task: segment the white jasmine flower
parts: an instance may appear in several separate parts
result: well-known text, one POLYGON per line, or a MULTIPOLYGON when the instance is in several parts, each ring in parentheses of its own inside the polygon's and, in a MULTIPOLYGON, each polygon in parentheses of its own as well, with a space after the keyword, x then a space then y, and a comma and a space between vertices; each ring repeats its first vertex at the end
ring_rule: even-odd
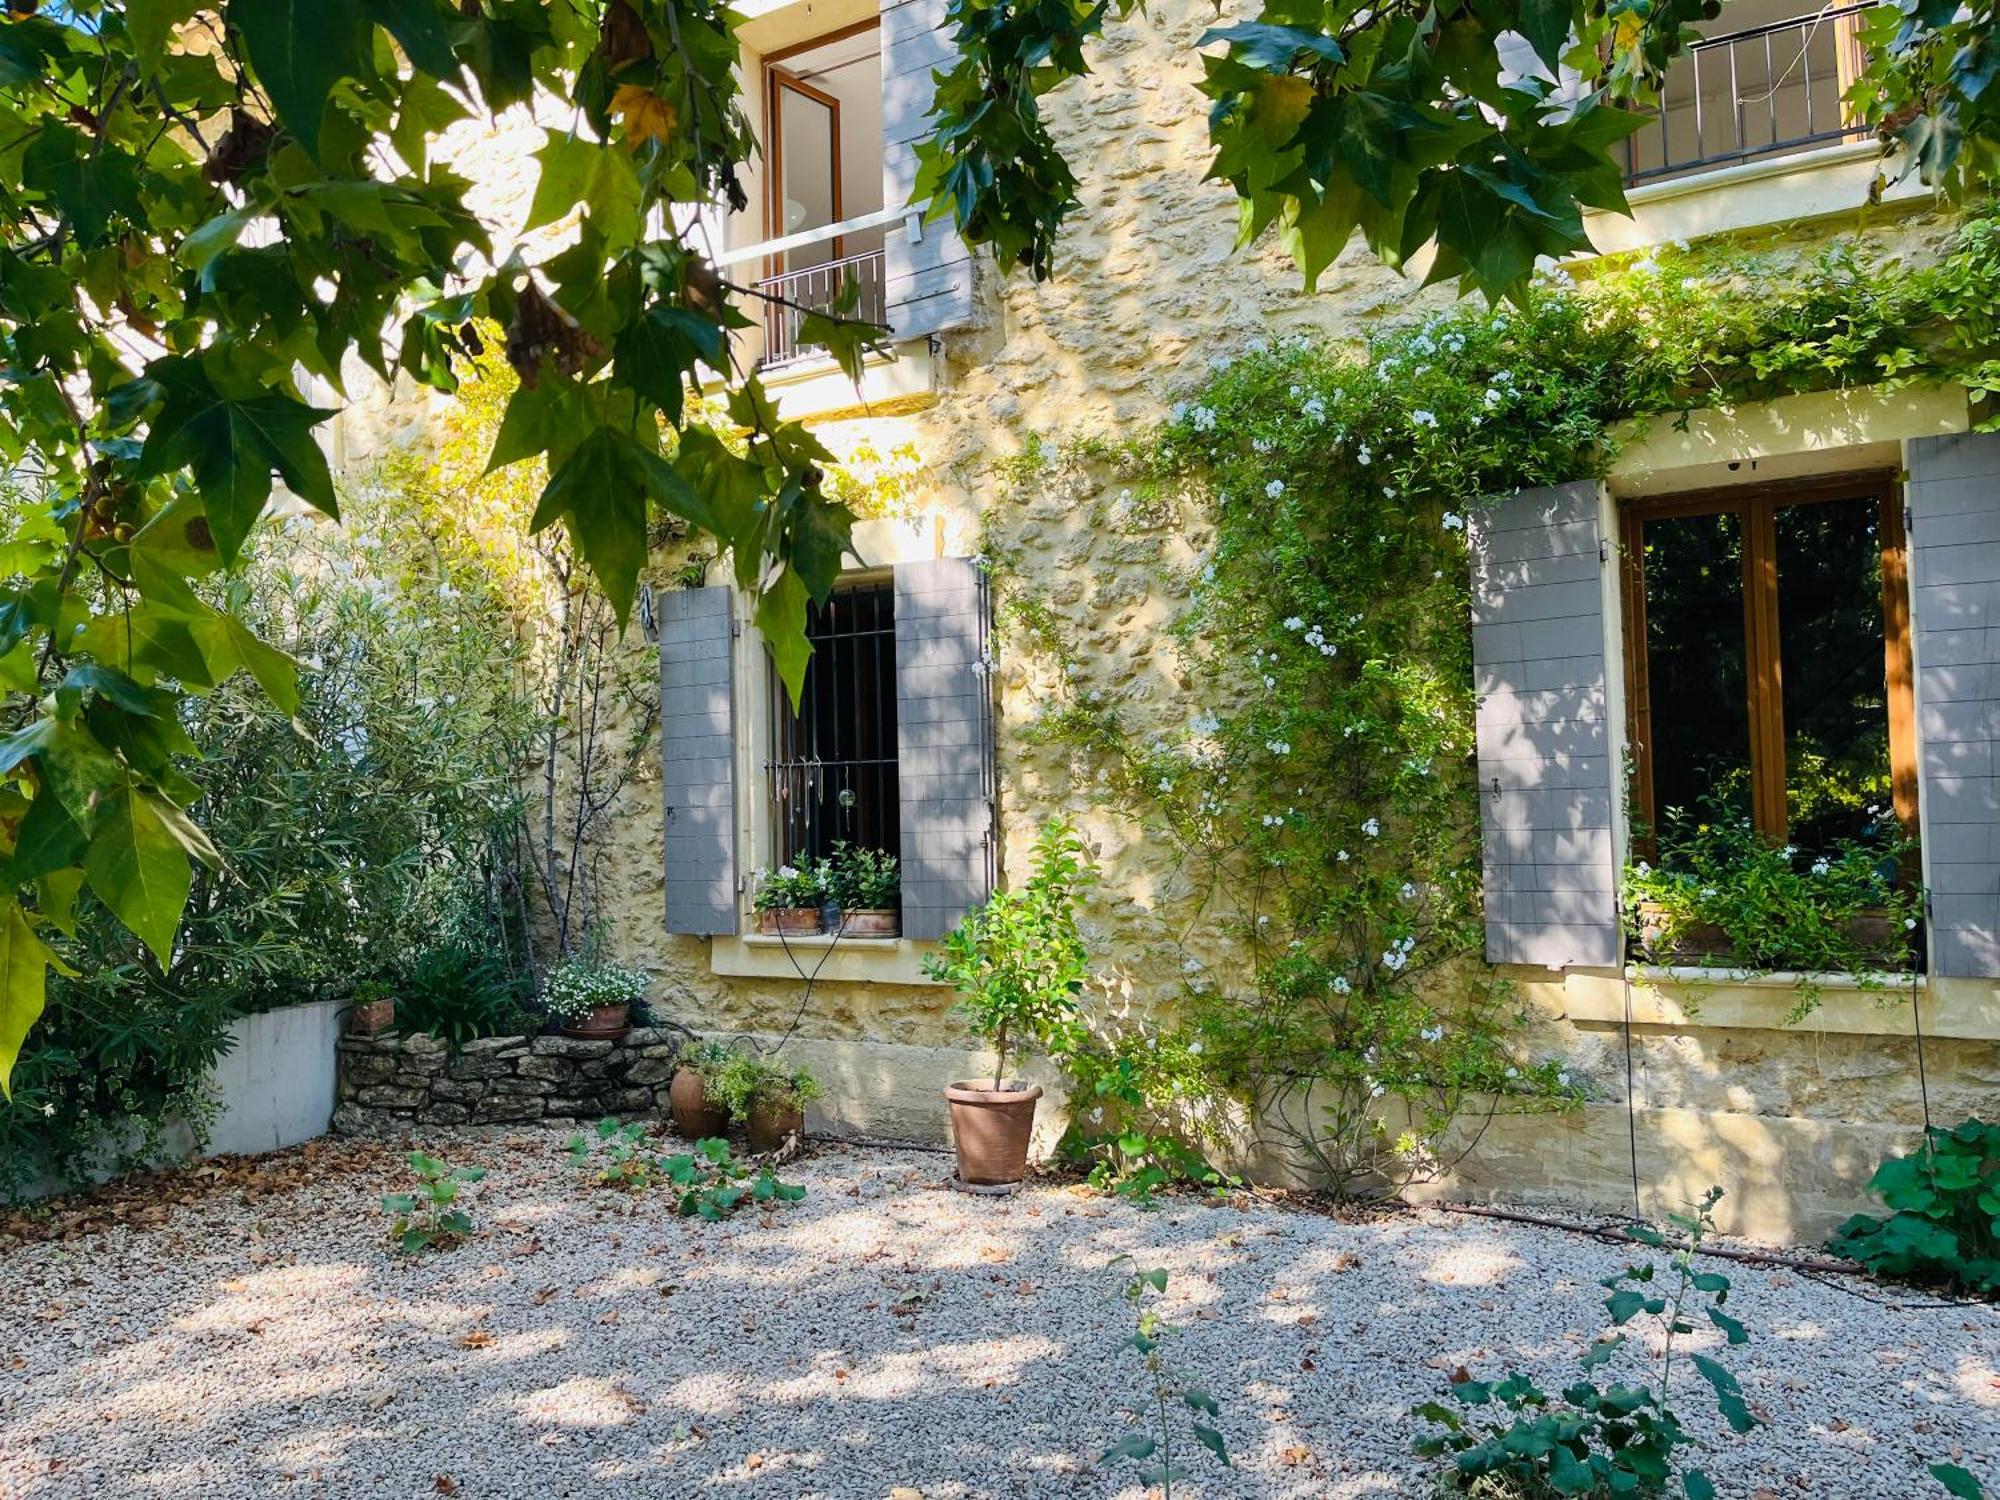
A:
POLYGON ((1393 972, 1398 972, 1406 966, 1407 956, 1401 948, 1391 948, 1383 953, 1380 960, 1382 964, 1393 972))
POLYGON ((1344 996, 1351 992, 1351 984, 1344 976, 1336 976, 1332 982, 1333 993, 1344 996))
POLYGON ((1369 466, 1372 462, 1372 453, 1368 445, 1364 444, 1357 450, 1356 459, 1362 466, 1369 466))
POLYGON ((1465 527, 1464 518, 1455 512, 1445 512, 1441 519, 1441 524, 1444 530, 1451 531, 1463 531, 1465 527))
POLYGON ((1380 824, 1378 819, 1370 816, 1361 826, 1361 831, 1367 836, 1371 838, 1379 836, 1380 830, 1380 824))
POLYGON ((1508 1079, 1515 1079, 1519 1076, 1517 1067, 1509 1066, 1504 1073, 1504 1077, 1508 1079))
POLYGON ((1337 851, 1337 858, 1338 862, 1347 862, 1350 856, 1348 851, 1343 848, 1337 851))
POLYGON ((1811 873, 1815 876, 1826 876, 1830 871, 1830 862, 1823 857, 1814 861, 1811 867, 1811 873))
POLYGON ((1416 888, 1413 883, 1405 882, 1400 888, 1399 894, 1403 900, 1409 900, 1414 898, 1416 894, 1416 888))
POLYGON ((1283 623, 1283 628, 1288 631, 1297 631, 1304 628, 1305 623, 1302 617, 1294 615, 1287 618, 1283 623))
POLYGON ((1272 479, 1265 487, 1266 498, 1277 499, 1285 493, 1285 483, 1280 479, 1272 479))
POLYGON ((1422 1040, 1434 1043, 1442 1040, 1445 1034, 1444 1028, 1440 1025, 1434 1025, 1423 1029, 1421 1036, 1422 1040))
POLYGON ((1419 409, 1412 412, 1411 421, 1413 425, 1435 430, 1438 425, 1437 419, 1433 413, 1424 409, 1419 409))
POLYGON ((1302 414, 1310 421, 1315 424, 1323 423, 1326 416, 1325 402, 1317 397, 1306 399, 1301 408, 1302 414))
POLYGON ((1169 778, 1161 778, 1158 783, 1158 789, 1161 794, 1170 794, 1173 790, 1174 783, 1169 778))

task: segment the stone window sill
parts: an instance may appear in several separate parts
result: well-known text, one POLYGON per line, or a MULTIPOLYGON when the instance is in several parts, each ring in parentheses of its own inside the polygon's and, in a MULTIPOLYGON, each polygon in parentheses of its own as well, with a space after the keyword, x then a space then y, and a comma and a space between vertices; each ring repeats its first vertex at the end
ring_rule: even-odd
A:
POLYGON ((1882 975, 1883 988, 1868 989, 1853 975, 1829 975, 1815 981, 1819 992, 1815 1008, 1795 1022, 1786 1021, 1799 999, 1794 975, 1711 968, 1658 968, 1633 966, 1625 971, 1571 970, 1537 979, 1523 974, 1515 981, 1527 992, 1548 984, 1560 990, 1541 1001, 1573 1023, 1621 1025, 1626 1018, 1626 981, 1630 982, 1630 1017, 1634 1024, 1677 1031, 1736 1029, 1899 1037, 1913 1037, 1918 1021, 1926 1038, 2000 1040, 2000 982, 1918 975, 1913 1016, 1911 984, 1907 975, 1882 975))
POLYGON ((712 939, 710 968, 717 975, 803 981, 859 982, 908 986, 943 987, 923 972, 922 960, 938 949, 938 944, 902 938, 860 938, 848 936, 783 937, 748 934, 739 937, 719 936, 712 939))

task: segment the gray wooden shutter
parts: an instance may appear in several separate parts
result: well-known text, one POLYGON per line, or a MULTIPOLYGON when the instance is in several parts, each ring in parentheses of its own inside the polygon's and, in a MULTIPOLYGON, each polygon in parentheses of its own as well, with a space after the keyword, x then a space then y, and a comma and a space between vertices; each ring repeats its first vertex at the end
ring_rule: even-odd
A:
POLYGON ((1613 839, 1614 771, 1609 731, 1605 628, 1598 483, 1583 481, 1508 496, 1471 521, 1473 647, 1487 955, 1491 963, 1607 967, 1621 962, 1613 839))
POLYGON ((894 575, 903 934, 913 939, 936 939, 949 932, 968 908, 985 901, 992 884, 993 832, 991 694, 986 667, 987 616, 983 574, 964 559, 936 559, 896 565, 894 575))
MULTIPOLYGON (((949 65, 953 55, 945 18, 946 0, 896 0, 881 11, 885 205, 906 205, 913 190, 917 168, 914 145, 933 131, 928 116, 934 93, 932 70, 949 65)), ((921 223, 914 239, 906 227, 892 226, 885 236, 885 292, 888 323, 893 339, 913 339, 970 323, 973 309, 973 264, 965 246, 949 222, 921 223)))
POLYGON ((1931 971, 1943 977, 2000 977, 2000 777, 1996 777, 1994 740, 2000 737, 2000 526, 2000 435, 1968 434, 1913 440, 1907 449, 1910 570, 1920 797, 1930 912, 1931 971))
POLYGON ((659 596, 666 920, 669 932, 692 934, 732 934, 739 931, 735 848, 733 641, 732 592, 725 586, 666 591, 659 596))

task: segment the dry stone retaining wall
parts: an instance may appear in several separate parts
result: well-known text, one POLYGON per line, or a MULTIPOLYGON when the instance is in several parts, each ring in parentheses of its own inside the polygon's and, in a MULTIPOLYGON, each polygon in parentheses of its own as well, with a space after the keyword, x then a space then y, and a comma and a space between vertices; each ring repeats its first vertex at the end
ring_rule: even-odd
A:
POLYGON ((396 1129, 406 1125, 503 1124, 541 1120, 664 1115, 680 1045, 673 1032, 637 1027, 620 1041, 551 1035, 484 1038, 467 1042, 455 1055, 444 1042, 426 1035, 343 1038, 338 1045, 338 1104, 331 1119, 335 1132, 357 1134, 396 1129))

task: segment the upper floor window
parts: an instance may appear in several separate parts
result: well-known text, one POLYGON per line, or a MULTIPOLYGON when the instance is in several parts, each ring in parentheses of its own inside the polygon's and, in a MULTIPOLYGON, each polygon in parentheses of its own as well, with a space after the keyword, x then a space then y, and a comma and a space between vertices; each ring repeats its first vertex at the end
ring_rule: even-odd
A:
POLYGON ((1841 840, 1870 840, 1901 830, 1916 836, 1916 777, 1904 541, 1898 490, 1889 476, 1872 476, 1801 487, 1719 492, 1632 504, 1622 513, 1634 843, 1651 855, 1676 816, 1748 816, 1764 837, 1814 856, 1841 840))
POLYGON ((1730 0, 1717 20, 1700 25, 1704 37, 1668 69, 1658 119, 1629 138, 1626 147, 1627 180, 1636 183, 1686 175, 1744 161, 1866 137, 1843 98, 1863 68, 1858 22, 1867 5, 1850 4, 1799 14, 1799 0, 1730 0))

